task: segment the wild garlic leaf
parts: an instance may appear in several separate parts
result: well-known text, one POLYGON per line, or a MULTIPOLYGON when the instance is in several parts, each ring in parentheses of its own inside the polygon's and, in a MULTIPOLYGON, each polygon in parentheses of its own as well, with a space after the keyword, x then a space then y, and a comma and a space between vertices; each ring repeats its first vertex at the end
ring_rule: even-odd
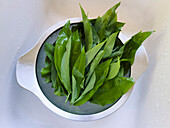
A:
POLYGON ((57 73, 55 67, 54 62, 52 62, 51 69, 51 78, 52 84, 52 88, 56 88, 57 84, 56 85, 57 82, 57 78, 56 80, 57 76, 57 73))
POLYGON ((49 56, 46 56, 45 61, 45 66, 48 67, 46 66, 50 65, 51 61, 48 57, 49 56))
POLYGON ((110 35, 105 45, 104 49, 105 53, 103 57, 104 58, 106 58, 110 56, 112 52, 113 48, 115 44, 116 39, 118 32, 115 33, 111 34, 113 35, 110 35))
POLYGON ((86 68, 92 60, 102 47, 105 43, 106 41, 107 40, 103 41, 104 42, 100 43, 91 49, 87 52, 86 53, 86 68))
POLYGON ((120 67, 120 60, 118 56, 118 61, 114 63, 112 62, 110 65, 110 66, 107 78, 105 79, 108 80, 112 79, 118 74, 120 67))
POLYGON ((115 15, 115 11, 120 5, 120 1, 119 3, 115 5, 111 8, 101 17, 99 17, 97 18, 94 26, 97 32, 105 25, 108 25, 112 20, 116 14, 115 15))
POLYGON ((45 75, 44 79, 45 77, 45 83, 50 83, 51 81, 51 74, 47 74, 49 75, 45 75))
POLYGON ((101 29, 103 25, 102 19, 99 15, 95 21, 94 27, 97 33, 98 33, 100 29, 101 29))
POLYGON ((66 90, 65 90, 63 86, 57 86, 57 88, 55 88, 54 93, 56 95, 62 97, 63 96, 67 96, 66 90))
POLYGON ((95 73, 96 77, 96 81, 94 86, 93 89, 92 89, 87 93, 85 95, 81 95, 75 102, 73 105, 78 106, 82 105, 83 104, 89 100, 90 100, 90 99, 97 90, 103 83, 107 75, 109 68, 109 66, 111 62, 111 60, 108 60, 100 64, 96 67, 95 73))
POLYGON ((67 43, 69 38, 70 38, 71 34, 70 25, 70 21, 68 21, 63 27, 58 35, 55 46, 54 55, 54 61, 57 72, 60 79, 61 79, 61 65, 63 56, 65 52, 67 43))
POLYGON ((113 18, 117 15, 116 14, 115 10, 120 6, 120 1, 119 3, 115 5, 106 12, 102 17, 98 17, 96 20, 94 27, 97 32, 99 37, 101 41, 104 39, 105 39, 105 31, 107 27, 110 23, 112 20, 116 20, 113 18))
POLYGON ((78 84, 82 84, 81 83, 84 78, 85 69, 86 57, 85 53, 85 49, 83 46, 83 48, 80 55, 79 56, 73 68, 72 73, 73 74, 75 78, 78 83, 78 84))
POLYGON ((130 68, 134 61, 136 52, 138 48, 142 45, 143 41, 149 37, 154 31, 141 32, 141 31, 135 35, 129 40, 124 44, 124 51, 121 58, 122 64, 122 65, 124 68, 124 75, 125 75, 129 72, 130 68))
POLYGON ((58 96, 65 96, 66 94, 66 89, 65 91, 64 87, 59 78, 55 67, 54 61, 53 60, 51 67, 51 76, 52 88, 55 88, 54 94, 56 94, 58 96))
POLYGON ((103 51, 102 49, 96 56, 93 60, 90 66, 89 72, 88 72, 85 84, 86 86, 89 81, 91 77, 91 76, 93 73, 96 67, 100 62, 102 58, 105 53, 104 49, 103 51))
POLYGON ((89 21, 87 16, 84 11, 81 5, 80 6, 80 7, 82 15, 84 28, 85 38, 85 50, 87 51, 91 49, 93 45, 93 38, 92 29, 90 23, 90 21, 89 21))
POLYGON ((109 24, 113 19, 115 17, 116 13, 117 12, 115 12, 118 7, 119 7, 121 2, 118 3, 109 9, 101 18, 103 23, 109 24))
POLYGON ((92 97, 90 100, 90 102, 96 104, 104 106, 107 104, 113 104, 115 102, 131 88, 134 84, 134 82, 132 78, 124 77, 115 77, 115 78, 105 82, 104 83, 96 92, 92 97))
POLYGON ((81 83, 80 86, 83 90, 84 88, 84 84, 85 78, 84 78, 81 83))
POLYGON ((81 41, 79 35, 78 30, 74 32, 73 31, 72 36, 71 51, 70 56, 71 60, 70 65, 71 72, 73 68, 73 67, 81 52, 81 41))
POLYGON ((124 77, 124 68, 121 64, 119 71, 117 75, 117 77, 124 77))
POLYGON ((123 76, 127 75, 128 73, 131 69, 131 65, 129 61, 122 61, 121 59, 121 65, 123 66, 124 72, 123 76))
POLYGON ((41 75, 44 79, 46 75, 51 74, 51 64, 46 67, 41 69, 41 75))
POLYGON ((71 44, 71 36, 68 41, 66 46, 66 50, 63 56, 61 64, 61 72, 62 70, 61 75, 61 80, 64 86, 68 93, 68 96, 71 92, 71 88, 70 79, 70 71, 69 66, 70 62, 70 58, 71 44))
POLYGON ((130 40, 125 43, 124 53, 123 54, 122 59, 125 59, 129 61, 131 65, 133 64, 135 57, 136 52, 138 48, 142 45, 143 41, 149 37, 154 31, 148 31, 146 32, 140 32, 133 36, 130 40))
POLYGON ((104 34, 106 37, 107 39, 112 33, 116 32, 120 32, 122 27, 123 27, 125 23, 119 22, 115 22, 117 23, 111 24, 108 26, 107 27, 105 31, 104 30, 104 34))
POLYGON ((54 54, 54 51, 55 47, 51 44, 47 42, 46 42, 44 47, 46 54, 50 60, 51 61, 52 61, 54 57, 53 58, 54 54))
POLYGON ((72 77, 72 95, 71 93, 72 97, 71 95, 71 100, 70 104, 73 104, 75 100, 79 95, 81 89, 79 85, 78 87, 76 84, 76 80, 73 74, 72 77))
POLYGON ((79 56, 73 68, 72 73, 72 96, 71 103, 73 103, 78 97, 80 93, 81 89, 82 87, 83 89, 83 85, 82 82, 84 79, 85 68, 86 58, 85 53, 85 49, 83 46, 83 48, 80 55, 79 56), (74 82, 73 80, 74 78, 74 82))
POLYGON ((89 82, 83 92, 82 95, 84 95, 90 91, 91 90, 92 90, 96 81, 96 76, 94 71, 92 76, 93 77, 91 77, 89 82))
POLYGON ((100 43, 100 39, 93 25, 91 24, 90 23, 92 30, 93 40, 93 44, 99 44, 100 43))
POLYGON ((109 58, 115 58, 119 56, 121 58, 124 52, 125 45, 123 45, 119 50, 112 53, 109 58))

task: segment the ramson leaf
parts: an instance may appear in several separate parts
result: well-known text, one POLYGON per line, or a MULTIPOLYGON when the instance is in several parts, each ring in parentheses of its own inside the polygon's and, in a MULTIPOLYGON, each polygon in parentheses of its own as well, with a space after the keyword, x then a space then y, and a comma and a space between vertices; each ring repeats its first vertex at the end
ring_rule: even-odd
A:
POLYGON ((115 78, 105 82, 96 92, 90 100, 90 102, 96 104, 104 106, 107 104, 113 104, 115 102, 131 88, 134 84, 134 83, 133 79, 126 77, 115 77, 115 78))
POLYGON ((83 48, 80 55, 79 56, 73 68, 72 73, 72 96, 71 103, 73 103, 78 97, 80 93, 81 89, 82 88, 84 87, 82 81, 83 83, 84 78, 85 68, 86 59, 84 46, 83 48))
POLYGON ((116 38, 118 33, 116 33, 118 32, 114 33, 110 36, 109 37, 105 45, 104 49, 105 53, 103 57, 104 58, 106 58, 110 56, 112 52, 113 48, 115 44, 116 38))
POLYGON ((120 67, 120 60, 118 56, 118 61, 114 63, 113 61, 110 65, 110 66, 107 78, 106 80, 108 80, 112 79, 118 74, 120 67))
POLYGON ((74 32, 73 31, 72 36, 71 50, 70 57, 71 60, 70 65, 70 69, 72 73, 72 69, 81 52, 81 41, 79 35, 78 30, 74 32))
POLYGON ((138 48, 142 45, 143 41, 149 37, 154 31, 148 31, 146 32, 140 32, 133 36, 130 40, 125 43, 124 53, 123 54, 122 59, 125 59, 129 61, 131 65, 133 64, 135 57, 136 52, 138 48))
POLYGON ((55 88, 54 94, 56 94, 58 96, 65 96, 66 94, 66 89, 65 91, 64 87, 59 78, 57 72, 55 68, 54 62, 52 62, 51 71, 51 75, 52 87, 55 88))
POLYGON ((96 67, 100 62, 105 52, 104 50, 101 50, 96 56, 93 60, 90 66, 89 72, 88 72, 85 84, 86 84, 86 86, 89 81, 91 77, 91 76, 93 73, 96 67))
POLYGON ((54 57, 53 58, 54 54, 54 51, 55 47, 51 44, 46 42, 45 44, 45 48, 44 46, 46 54, 50 60, 51 61, 52 61, 54 57))
POLYGON ((55 46, 54 55, 54 61, 57 72, 60 79, 61 79, 61 65, 63 56, 65 52, 67 43, 69 38, 70 38, 71 34, 70 25, 70 21, 68 21, 61 30, 59 34, 58 35, 55 46))
POLYGON ((101 43, 97 45, 91 49, 87 52, 86 53, 86 68, 88 65, 99 51, 105 43, 106 41, 107 40, 104 41, 101 43))
POLYGON ((87 16, 84 11, 82 7, 81 8, 81 4, 80 7, 82 15, 84 28, 85 38, 85 47, 86 51, 90 50, 92 48, 93 44, 93 40, 92 29, 90 23, 90 22, 87 17, 87 16))
POLYGON ((83 95, 84 95, 90 91, 91 90, 92 90, 96 81, 96 77, 95 72, 94 72, 90 80, 82 94, 83 95))
MULTIPOLYGON (((120 6, 120 1, 119 3, 115 5, 106 12, 102 17, 98 17, 96 20, 94 27, 97 32, 99 37, 102 42, 103 38, 104 40, 106 36, 105 37, 105 32, 107 27, 112 21, 113 19, 115 22, 115 18, 116 20, 118 19, 114 17, 116 16, 117 18, 115 10, 120 6)), ((107 35, 108 37, 108 34, 107 35)))
POLYGON ((90 99, 93 95, 103 83, 107 75, 109 68, 109 66, 111 62, 111 60, 108 60, 104 62, 97 66, 95 71, 96 77, 96 81, 94 86, 93 89, 92 89, 87 93, 85 95, 81 95, 75 102, 73 105, 78 106, 82 105, 83 104, 89 100, 90 100, 90 99))
POLYGON ((128 72, 131 66, 134 62, 136 52, 138 48, 142 45, 143 41, 149 37, 154 31, 149 31, 145 32, 140 32, 135 35, 123 45, 125 45, 124 51, 122 56, 121 61, 125 61, 123 62, 122 63, 122 64, 124 68, 124 74, 125 76, 128 72))
POLYGON ((51 74, 51 64, 46 67, 41 69, 41 75, 44 79, 46 77, 44 76, 51 74))
POLYGON ((69 67, 70 61, 70 57, 71 43, 71 36, 68 41, 66 46, 66 50, 63 56, 61 64, 61 72, 62 70, 61 75, 61 80, 64 86, 68 93, 68 96, 71 92, 71 88, 70 79, 70 71, 69 67))

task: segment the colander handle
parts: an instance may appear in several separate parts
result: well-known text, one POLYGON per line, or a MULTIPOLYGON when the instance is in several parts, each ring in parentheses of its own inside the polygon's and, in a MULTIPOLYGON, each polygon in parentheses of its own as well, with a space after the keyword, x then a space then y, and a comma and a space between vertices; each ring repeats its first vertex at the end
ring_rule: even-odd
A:
POLYGON ((63 21, 57 24, 56 24, 50 28, 45 32, 42 35, 39 39, 34 47, 28 52, 21 56, 18 60, 16 67, 16 74, 17 80, 20 86, 32 92, 39 97, 40 97, 40 92, 41 92, 38 86, 38 84, 35 71, 36 58, 39 50, 42 44, 50 34, 56 30, 64 25, 68 20, 72 23, 80 22, 81 20, 81 18, 71 18, 63 21))
POLYGON ((20 86, 34 93, 35 95, 36 93, 36 86, 37 82, 36 78, 35 69, 36 56, 37 52, 37 44, 35 47, 25 54, 20 57, 17 62, 16 67, 16 77, 18 82, 20 86))
POLYGON ((149 62, 148 58, 147 53, 144 46, 142 44, 139 49, 137 51, 135 56, 135 60, 132 66, 132 70, 131 71, 132 77, 135 81, 144 73, 147 68, 149 64, 149 62))

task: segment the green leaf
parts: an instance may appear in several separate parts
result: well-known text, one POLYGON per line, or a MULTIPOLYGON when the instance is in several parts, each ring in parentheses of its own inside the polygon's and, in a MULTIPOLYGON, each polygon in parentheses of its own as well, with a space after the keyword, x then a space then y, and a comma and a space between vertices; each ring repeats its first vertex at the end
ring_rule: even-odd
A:
POLYGON ((84 95, 89 92, 89 91, 93 89, 96 79, 96 77, 95 72, 94 72, 90 80, 82 94, 83 95, 84 95))
POLYGON ((84 28, 85 38, 85 47, 86 51, 90 50, 91 49, 93 44, 93 40, 92 29, 90 25, 90 21, 88 20, 87 16, 84 11, 82 7, 81 8, 81 4, 80 7, 82 15, 84 28))
POLYGON ((74 32, 73 31, 72 36, 71 51, 70 55, 71 59, 70 66, 71 72, 72 70, 72 69, 81 52, 81 43, 79 35, 78 30, 74 32))
POLYGON ((67 95, 65 89, 61 86, 59 86, 55 89, 54 94, 61 97, 62 96, 66 96, 67 95))
POLYGON ((78 84, 82 84, 81 83, 84 78, 85 68, 86 59, 84 46, 83 48, 80 55, 77 60, 73 68, 72 74, 74 75, 76 80, 78 84))
POLYGON ((119 77, 123 77, 124 75, 124 68, 121 64, 119 71, 117 75, 119 77))
POLYGON ((77 87, 76 82, 76 80, 73 74, 72 76, 72 95, 70 104, 73 104, 75 100, 79 95, 81 88, 80 90, 80 86, 77 87))
POLYGON ((55 67, 54 62, 52 62, 51 71, 51 78, 52 84, 52 88, 56 88, 57 84, 56 85, 57 82, 57 78, 56 80, 57 76, 57 73, 55 67))
POLYGON ((96 81, 97 81, 95 85, 95 89, 98 89, 103 83, 108 73, 110 64, 111 63, 111 59, 109 60, 108 60, 98 65, 95 70, 96 76, 96 81))
POLYGON ((70 21, 68 21, 61 30, 59 34, 58 35, 55 46, 54 55, 54 61, 57 72, 60 79, 61 79, 61 65, 63 56, 65 52, 67 43, 69 38, 71 35, 70 25, 70 21))
POLYGON ((103 41, 104 42, 100 43, 91 49, 87 52, 86 53, 86 68, 88 65, 99 51, 105 43, 106 41, 107 40, 103 41))
POLYGON ((73 103, 78 97, 80 93, 81 89, 82 87, 83 89, 83 85, 82 81, 84 80, 85 67, 86 59, 84 46, 83 48, 80 55, 77 60, 73 68, 72 72, 72 96, 71 103, 73 103), (73 79, 74 79, 76 80, 73 81, 73 79))
POLYGON ((118 56, 118 61, 114 63, 112 63, 111 62, 110 67, 106 81, 107 80, 113 79, 118 73, 120 68, 120 60, 118 56))
POLYGON ((94 27, 97 33, 98 33, 100 29, 101 29, 103 25, 102 18, 99 16, 98 16, 95 22, 94 27))
POLYGON ((97 91, 90 100, 90 102, 96 104, 104 106, 107 104, 113 104, 115 102, 124 94, 134 85, 134 83, 133 79, 125 77, 115 77, 115 78, 105 82, 97 91))
POLYGON ((99 44, 100 43, 100 39, 93 25, 91 24, 90 23, 92 30, 93 40, 93 44, 99 44))
POLYGON ((113 52, 109 58, 115 58, 119 56, 121 58, 124 52, 125 45, 124 45, 117 51, 113 52))
POLYGON ((135 57, 136 52, 139 47, 141 46, 143 41, 149 37, 153 32, 154 31, 149 31, 147 32, 140 32, 133 36, 130 40, 125 43, 125 47, 124 52, 122 58, 123 59, 125 59, 129 61, 131 65, 133 64, 135 57))
POLYGON ((94 86, 92 90, 91 90, 87 93, 85 95, 81 95, 75 102, 74 104, 75 106, 79 106, 83 104, 89 100, 97 90, 103 83, 107 75, 109 68, 109 66, 111 62, 111 60, 108 60, 102 63, 97 66, 95 71, 96 77, 96 81, 94 86))
POLYGON ((51 81, 51 69, 50 71, 51 67, 51 62, 47 56, 46 57, 45 62, 45 66, 47 66, 41 69, 41 74, 42 78, 45 78, 45 83, 50 83, 51 81))
POLYGON ((114 17, 112 19, 106 28, 106 29, 111 28, 111 26, 115 24, 116 22, 117 24, 117 14, 118 13, 112 12, 115 13, 114 17))
POLYGON ((70 57, 71 43, 71 36, 68 41, 66 46, 66 50, 63 56, 61 64, 61 72, 62 70, 61 75, 61 80, 64 86, 68 93, 68 96, 71 92, 71 88, 70 79, 70 68, 69 70, 70 57))
MULTIPOLYGON (((122 67, 123 65, 124 72, 123 76, 127 75, 131 68, 131 65, 129 61, 124 61, 126 62, 121 62, 122 67)), ((121 61, 122 61, 122 60, 121 59, 121 61)))
POLYGON ((49 74, 44 77, 45 79, 45 83, 50 83, 51 81, 51 74, 49 74))
POLYGON ((113 50, 113 48, 115 44, 116 39, 118 32, 114 33, 110 36, 109 37, 105 45, 104 49, 105 53, 103 57, 104 58, 106 58, 110 56, 113 50))
POLYGON ((91 76, 93 73, 96 67, 100 62, 105 52, 104 50, 101 50, 96 56, 93 60, 90 66, 89 72, 88 72, 85 84, 86 86, 89 81, 91 77, 91 76))
POLYGON ((55 47, 51 44, 46 42, 44 47, 45 49, 46 54, 50 60, 51 62, 53 60, 54 52, 55 47))
POLYGON ((113 19, 115 16, 116 15, 115 10, 119 7, 121 2, 118 3, 109 9, 101 18, 103 23, 109 24, 113 19))
POLYGON ((55 88, 54 94, 58 96, 65 96, 66 94, 66 92, 58 76, 57 72, 55 68, 54 62, 52 62, 51 71, 51 75, 52 87, 55 88))
POLYGON ((106 38, 110 36, 112 33, 116 32, 120 32, 122 27, 123 27, 125 23, 119 22, 115 22, 117 23, 111 24, 108 26, 107 27, 105 31, 104 32, 105 37, 106 35, 106 38))
POLYGON ((117 36, 116 40, 114 50, 116 46, 117 47, 119 48, 115 51, 118 51, 123 45, 123 43, 117 36))
MULTIPOLYGON (((104 39, 105 39, 105 31, 107 27, 110 23, 110 21, 111 23, 113 19, 115 22, 115 18, 116 14, 115 11, 120 5, 120 1, 119 3, 115 5, 106 12, 102 17, 98 17, 96 20, 94 27, 97 32, 99 37, 101 41, 104 39)), ((117 21, 117 18, 116 19, 117 21)))
POLYGON ((115 30, 111 27, 115 27, 113 25, 117 23, 117 14, 115 12, 115 15, 111 21, 106 27, 104 31, 104 35, 106 36, 107 39, 113 32, 115 30))
POLYGON ((117 15, 116 12, 114 17, 108 25, 109 26, 106 26, 104 33, 104 34, 106 37, 107 39, 112 33, 121 31, 121 29, 124 25, 126 23, 118 22, 117 21, 117 15))
POLYGON ((46 66, 50 65, 51 61, 48 57, 49 56, 46 56, 45 61, 45 66, 48 67, 46 66))
POLYGON ((80 85, 81 88, 84 89, 84 83, 85 79, 83 79, 81 84, 80 85))
POLYGON ((44 79, 45 77, 45 76, 51 73, 51 64, 46 67, 41 69, 41 75, 44 79))
POLYGON ((142 45, 143 41, 149 37, 154 31, 150 31, 146 32, 140 32, 135 35, 129 40, 124 44, 124 51, 122 57, 121 56, 122 65, 124 68, 124 75, 126 75, 130 69, 132 64, 133 64, 135 57, 136 52, 138 48, 142 45))

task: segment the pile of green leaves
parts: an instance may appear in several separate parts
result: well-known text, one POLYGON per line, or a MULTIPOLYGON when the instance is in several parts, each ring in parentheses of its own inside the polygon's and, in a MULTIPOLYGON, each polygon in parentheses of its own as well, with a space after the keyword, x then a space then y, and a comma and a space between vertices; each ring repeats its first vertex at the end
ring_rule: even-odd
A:
POLYGON ((54 93, 58 96, 67 96, 66 103, 68 99, 71 105, 79 106, 89 101, 92 103, 104 106, 107 104, 111 104, 116 101, 132 87, 134 83, 133 79, 129 77, 124 76, 129 72, 134 61, 136 51, 141 45, 144 40, 152 34, 152 31, 144 32, 140 32, 135 35, 123 45, 121 41, 118 37, 119 33, 124 25, 124 23, 117 21, 117 14, 115 11, 121 3, 118 3, 111 8, 101 17, 99 16, 98 18, 89 20, 83 9, 80 4, 82 16, 83 21, 74 25, 71 29, 70 24, 70 20, 65 24, 58 35, 56 42, 52 44, 46 42, 45 45, 46 58, 45 61, 45 67, 41 70, 41 74, 43 78, 45 78, 46 83, 52 83, 52 88, 55 89, 54 93))

